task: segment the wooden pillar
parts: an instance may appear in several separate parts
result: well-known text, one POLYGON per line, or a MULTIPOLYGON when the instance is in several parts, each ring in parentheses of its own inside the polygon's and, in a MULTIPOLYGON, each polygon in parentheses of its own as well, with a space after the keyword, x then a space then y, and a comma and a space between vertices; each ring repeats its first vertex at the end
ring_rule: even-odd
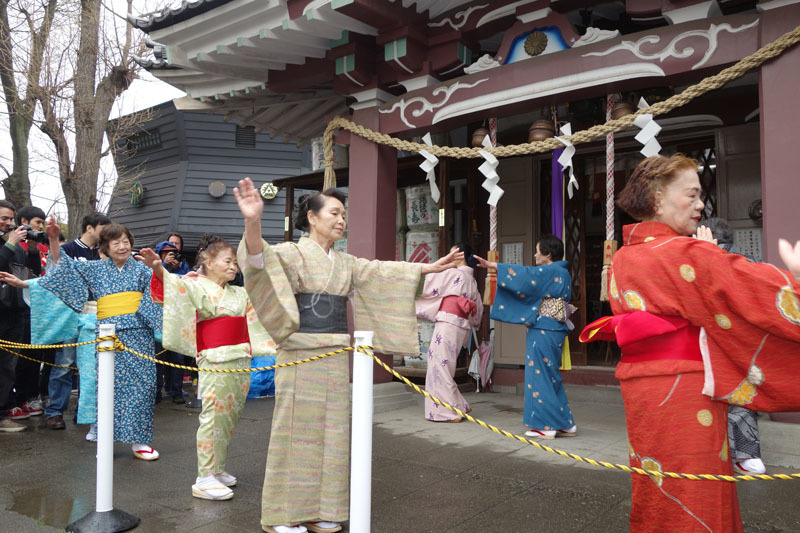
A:
POLYGON ((438 250, 439 258, 449 253, 449 247, 456 243, 450 243, 448 238, 449 228, 453 227, 453 207, 450 195, 449 178, 450 174, 449 161, 445 158, 441 158, 438 165, 438 186, 440 189, 440 197, 438 205, 440 210, 445 209, 444 224, 440 224, 441 218, 437 221, 439 239, 438 250))
MULTIPOLYGON (((763 206, 763 238, 764 260, 784 267, 778 253, 778 237, 788 238, 792 243, 800 239, 800 225, 797 221, 797 196, 795 192, 797 177, 797 129, 800 122, 800 107, 797 103, 797 88, 800 84, 800 45, 795 45, 776 58, 762 65, 759 70, 760 130, 761 156, 761 175, 763 206)), ((796 4, 764 11, 760 23, 760 46, 764 46, 786 32, 792 30, 800 19, 800 5, 796 4)))
MULTIPOLYGON (((348 254, 369 259, 395 260, 396 225, 397 153, 393 148, 379 145, 352 134, 349 157, 349 171, 348 254)), ((375 131, 379 131, 379 115, 376 107, 355 110, 353 121, 375 131)), ((374 372, 374 383, 391 382, 392 376, 376 365, 374 372)), ((377 354, 380 359, 391 367, 393 362, 392 355, 377 354)))

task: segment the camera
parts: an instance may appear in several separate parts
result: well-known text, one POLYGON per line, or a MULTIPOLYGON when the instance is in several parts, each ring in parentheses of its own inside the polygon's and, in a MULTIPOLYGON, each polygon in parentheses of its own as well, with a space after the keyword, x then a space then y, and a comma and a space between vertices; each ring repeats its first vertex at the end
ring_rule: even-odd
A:
POLYGON ((29 225, 23 224, 20 226, 27 230, 27 240, 36 242, 45 245, 49 243, 49 238, 45 232, 39 231, 34 229, 29 225))

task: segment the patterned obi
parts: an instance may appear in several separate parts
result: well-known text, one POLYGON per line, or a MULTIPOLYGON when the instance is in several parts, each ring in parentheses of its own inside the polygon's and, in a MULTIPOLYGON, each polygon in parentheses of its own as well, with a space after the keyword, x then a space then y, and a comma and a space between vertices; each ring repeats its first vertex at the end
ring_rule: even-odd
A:
POLYGON ((662 316, 643 311, 632 312, 599 319, 585 327, 579 338, 581 342, 589 342, 599 340, 616 341, 622 352, 621 362, 626 363, 672 359, 702 361, 699 339, 700 328, 692 325, 682 317, 662 316))
POLYGON ((563 323, 566 322, 567 316, 567 308, 563 298, 543 297, 538 310, 538 315, 556 320, 563 323))
POLYGON ((143 292, 133 291, 127 291, 108 295, 102 297, 97 300, 97 318, 100 320, 116 316, 132 314, 138 311, 143 292))
POLYGON ((347 296, 342 296, 318 293, 300 293, 295 295, 299 312, 299 327, 297 332, 305 333, 348 334, 347 313, 347 296))
POLYGON ((204 350, 210 349, 222 346, 231 346, 250 342, 246 317, 223 316, 197 322, 196 340, 198 353, 204 350))
POLYGON ((444 297, 440 305, 439 311, 443 311, 454 315, 464 319, 468 319, 477 312, 477 307, 474 301, 466 297, 452 295, 444 297))

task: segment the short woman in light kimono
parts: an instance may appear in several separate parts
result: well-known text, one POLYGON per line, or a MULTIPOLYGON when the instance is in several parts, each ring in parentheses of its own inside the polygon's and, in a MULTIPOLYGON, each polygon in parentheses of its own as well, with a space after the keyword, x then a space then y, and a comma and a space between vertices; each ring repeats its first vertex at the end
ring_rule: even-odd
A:
MULTIPOLYGON (((480 325, 483 308, 482 299, 474 279, 473 268, 478 265, 468 244, 463 243, 453 247, 450 251, 462 251, 465 257, 458 264, 457 268, 426 276, 422 296, 416 302, 417 317, 436 322, 429 349, 425 388, 426 392, 463 412, 468 412, 470 408, 454 381, 457 358, 462 347, 466 346, 470 329, 480 325)), ((425 416, 428 420, 436 422, 461 422, 463 417, 425 397, 425 416)))
MULTIPOLYGON (((309 232, 309 237, 272 246, 261 239, 261 217, 264 202, 248 177, 234 191, 245 221, 245 235, 238 251, 247 289, 262 324, 278 345, 277 363, 290 362, 350 346, 346 307, 348 296, 353 294, 355 330, 373 331, 376 351, 382 353, 419 354, 414 301, 421 275, 451 268, 461 254, 452 253, 433 264, 416 264, 362 259, 332 250, 333 243, 342 238, 346 225, 344 194, 334 189, 301 197, 295 224, 296 229, 309 232)), ((316 362, 278 369, 276 373, 276 401, 269 446, 262 503, 262 527, 264 531, 281 533, 334 532, 341 530, 341 522, 348 519, 350 394, 348 355, 337 355, 316 362)))
POLYGON ((246 399, 250 383, 250 360, 253 355, 275 354, 274 343, 260 324, 244 288, 227 284, 237 275, 238 267, 235 254, 231 246, 223 241, 215 241, 197 256, 201 274, 182 277, 165 271, 158 256, 153 250, 143 249, 140 256, 154 271, 152 287, 153 299, 164 302, 163 344, 166 349, 188 355, 197 355, 202 406, 197 437, 198 476, 191 492, 194 497, 210 500, 230 500, 234 494, 230 487, 237 485, 237 478, 225 471, 228 448, 246 399), (240 373, 224 373, 202 372, 208 370, 248 370, 240 373))
MULTIPOLYGON (((152 357, 154 353, 154 331, 160 331, 162 318, 161 307, 151 300, 149 288, 152 270, 131 256, 134 239, 129 230, 120 224, 105 225, 99 237, 99 249, 108 258, 94 261, 77 261, 64 254, 57 247, 51 250, 50 258, 56 266, 48 271, 46 275, 38 280, 38 286, 51 292, 75 312, 80 312, 92 297, 97 299, 97 326, 113 323, 116 327, 116 335, 125 345, 142 354, 152 357)), ((154 362, 125 351, 115 353, 114 378, 114 441, 131 444, 134 457, 149 461, 158 459, 159 454, 150 444, 152 439, 156 373, 154 362)), ((60 229, 53 218, 47 224, 47 235, 58 235, 60 229)))

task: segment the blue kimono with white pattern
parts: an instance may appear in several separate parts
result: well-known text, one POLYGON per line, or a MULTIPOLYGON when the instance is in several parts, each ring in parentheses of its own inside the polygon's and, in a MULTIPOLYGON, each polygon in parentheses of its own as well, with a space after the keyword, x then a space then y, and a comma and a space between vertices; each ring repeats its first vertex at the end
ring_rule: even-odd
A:
MULTIPOLYGON (((118 268, 111 259, 92 261, 76 261, 63 252, 56 266, 40 280, 39 285, 53 293, 77 313, 82 309, 90 294, 97 299, 120 292, 135 291, 143 294, 137 313, 115 316, 97 320, 98 332, 100 324, 115 324, 117 336, 125 345, 138 352, 152 357, 154 353, 154 331, 160 331, 162 323, 162 308, 153 302, 150 295, 151 268, 130 257, 122 268, 118 268)), ((115 352, 114 381, 114 441, 128 443, 150 443, 152 438, 156 380, 155 363, 126 352, 115 352)))
MULTIPOLYGON (((96 338, 96 314, 76 313, 51 292, 40 287, 39 283, 43 278, 28 280, 29 286, 31 317, 31 344, 79 343, 90 342, 96 338)), ((97 393, 96 368, 97 364, 95 344, 79 346, 76 349, 76 361, 80 382, 80 394, 78 400, 77 423, 82 424, 96 423, 97 393)))
POLYGON ((571 280, 566 261, 558 261, 551 264, 531 267, 519 265, 497 263, 497 291, 491 314, 492 319, 527 327, 526 344, 524 402, 524 424, 532 429, 545 430, 567 429, 574 425, 574 419, 563 387, 560 370, 563 344, 569 329, 566 323, 544 316, 539 316, 539 307, 544 297, 561 298, 568 304, 571 298, 571 280))

